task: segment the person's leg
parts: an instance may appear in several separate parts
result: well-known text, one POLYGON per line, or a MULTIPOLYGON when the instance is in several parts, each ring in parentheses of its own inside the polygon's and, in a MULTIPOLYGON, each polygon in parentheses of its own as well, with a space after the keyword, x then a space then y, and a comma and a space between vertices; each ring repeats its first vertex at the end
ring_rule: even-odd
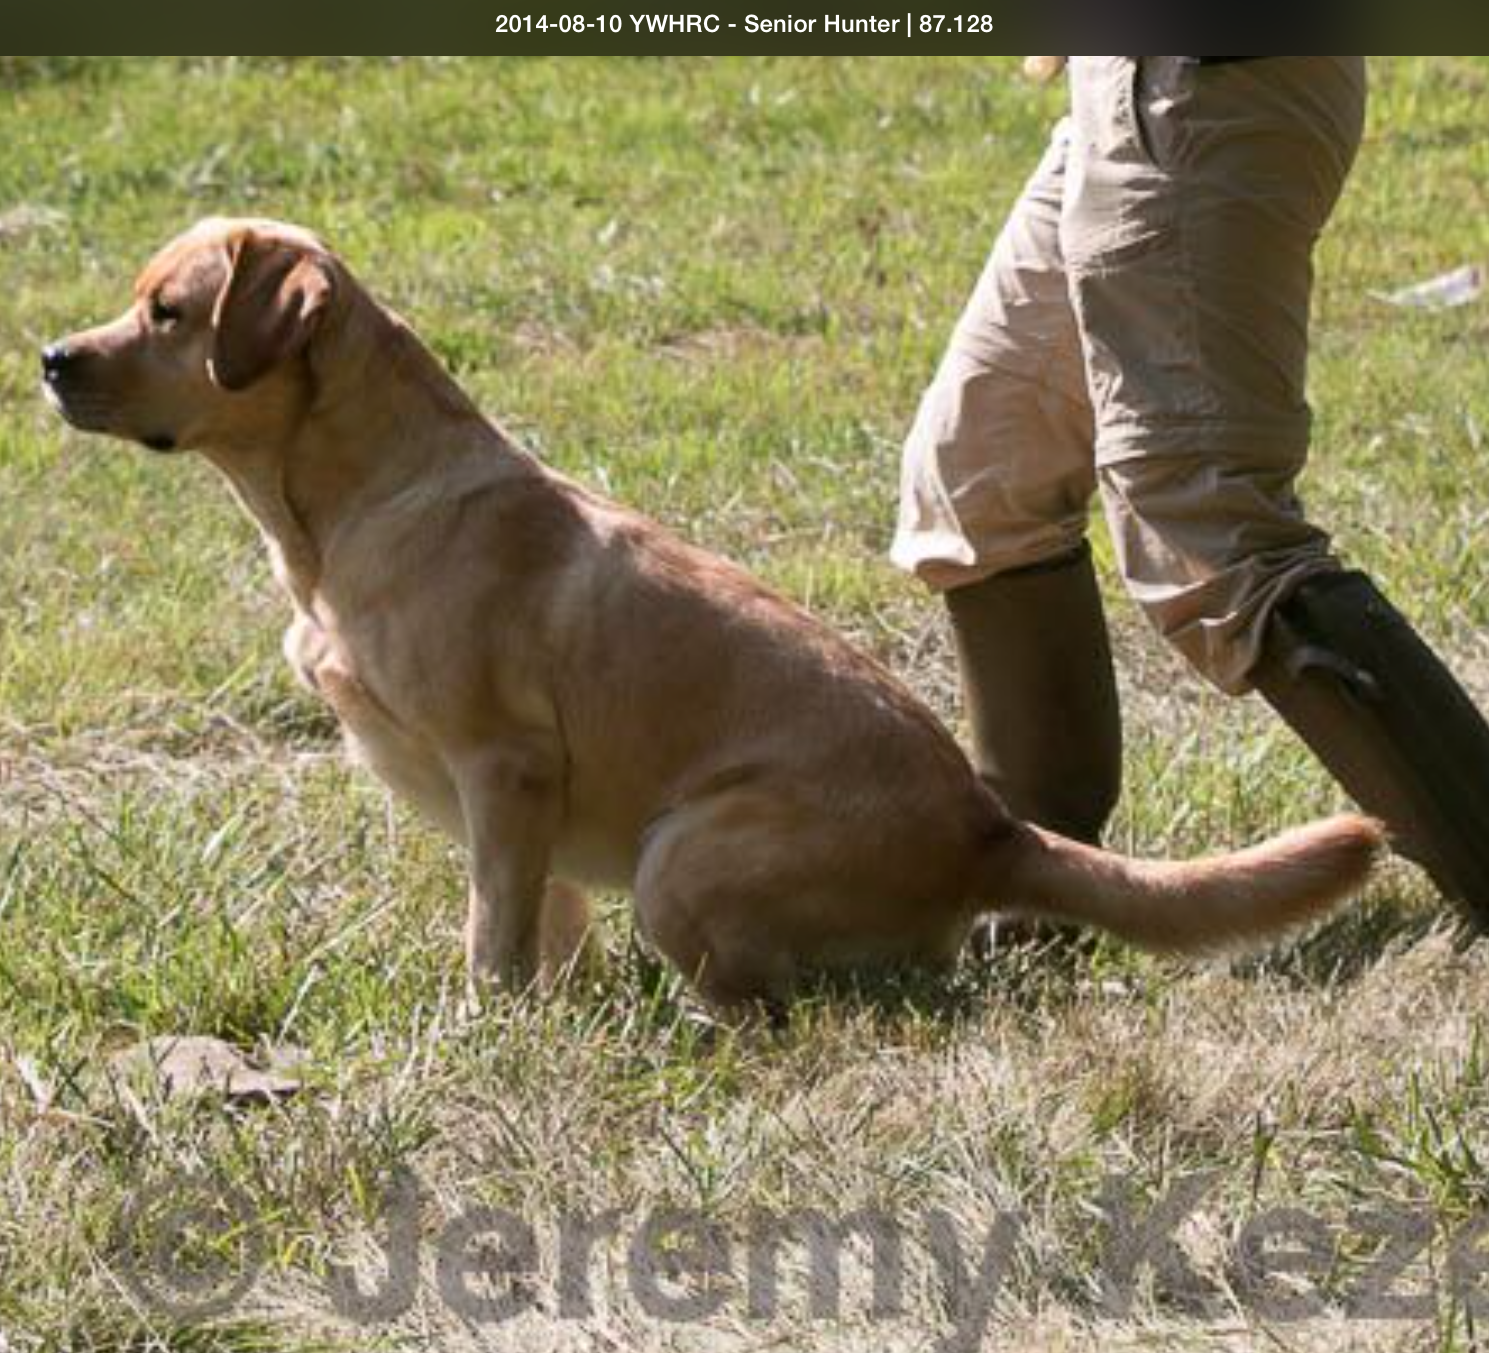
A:
POLYGON ((1366 579, 1340 570, 1325 534, 1307 520, 1294 490, 1310 438, 1305 389, 1313 246, 1331 211, 1357 149, 1364 109, 1364 70, 1359 58, 1293 57, 1200 69, 1171 58, 1078 58, 1072 67, 1076 126, 1062 233, 1096 413, 1098 477, 1118 556, 1129 588, 1160 632, 1210 681, 1233 694, 1257 688, 1364 808, 1383 818, 1405 852, 1426 865, 1444 892, 1484 923, 1489 915, 1489 729, 1452 677, 1366 579))
POLYGON ((1063 124, 1003 231, 922 405, 905 449, 899 525, 892 558, 946 597, 977 768, 1015 815, 1090 842, 1097 839, 1118 797, 1121 768, 1120 721, 1105 621, 1085 536, 1090 500, 1095 490, 1091 410, 1058 239, 1067 139, 1063 124))
POLYGON ((1015 816, 1092 845, 1098 843, 1120 793, 1122 754, 1120 713, 1102 601, 1087 545, 1057 559, 1000 574, 946 593, 976 767, 1015 816))
POLYGON ((1260 663, 1250 674, 1257 689, 1309 746, 1358 804, 1389 825, 1400 851, 1426 869, 1445 896, 1457 902, 1479 929, 1489 929, 1489 724, 1447 668, 1365 574, 1348 572, 1308 580, 1276 608, 1260 663))

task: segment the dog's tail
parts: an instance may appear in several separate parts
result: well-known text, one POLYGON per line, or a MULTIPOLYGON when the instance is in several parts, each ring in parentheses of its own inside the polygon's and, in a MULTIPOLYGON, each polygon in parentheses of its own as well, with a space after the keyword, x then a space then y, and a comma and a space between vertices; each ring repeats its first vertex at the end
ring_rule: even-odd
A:
POLYGON ((1322 915, 1362 886, 1386 840, 1380 823, 1351 814, 1305 826, 1239 852, 1189 863, 1137 861, 1081 844, 1025 824, 990 848, 986 857, 985 900, 1002 912, 1093 925, 1146 949, 1179 953, 1202 953, 1261 941, 1322 915))

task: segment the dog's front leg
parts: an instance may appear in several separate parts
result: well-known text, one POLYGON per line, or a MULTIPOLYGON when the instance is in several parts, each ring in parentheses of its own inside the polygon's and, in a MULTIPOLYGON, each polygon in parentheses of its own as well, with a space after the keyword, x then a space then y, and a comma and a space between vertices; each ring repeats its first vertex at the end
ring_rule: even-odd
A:
POLYGON ((478 989, 499 986, 514 992, 524 991, 537 975, 540 922, 552 851, 560 825, 562 805, 562 761, 554 750, 539 743, 491 749, 462 759, 454 770, 470 853, 470 892, 466 939, 469 976, 478 989))

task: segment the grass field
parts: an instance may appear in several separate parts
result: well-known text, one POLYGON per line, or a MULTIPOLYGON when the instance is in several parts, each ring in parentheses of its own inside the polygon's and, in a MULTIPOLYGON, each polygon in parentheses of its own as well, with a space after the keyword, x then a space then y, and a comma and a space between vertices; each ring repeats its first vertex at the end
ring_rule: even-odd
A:
MULTIPOLYGON (((972 1265, 1001 1212, 1024 1218, 984 1346, 1017 1349, 1475 1349, 1489 1303, 1451 1299, 1454 1235, 1489 1204, 1489 951, 1459 950, 1420 877, 1394 867, 1351 915, 1288 949, 1247 964, 1175 967, 1109 945, 1083 955, 1010 953, 954 984, 808 1001, 780 1036, 710 1032, 634 944, 620 898, 609 905, 610 973, 590 989, 471 1017, 462 1010, 461 872, 452 852, 342 764, 328 719, 293 686, 277 649, 285 615, 256 538, 207 467, 64 433, 35 391, 42 341, 116 312, 147 252, 200 214, 249 210, 313 224, 418 327, 483 404, 555 464, 745 562, 879 653, 948 718, 955 718, 949 651, 938 607, 885 564, 899 440, 1005 208, 1037 155, 1060 96, 1019 83, 1011 59, 31 62, 0 58, 0 845, 0 1349, 924 1349, 956 1331, 957 1311, 920 1247, 898 1316, 877 1317, 860 1254, 846 1261, 840 1319, 816 1319, 789 1282, 777 1314, 754 1319, 737 1283, 707 1320, 668 1319, 624 1278, 624 1244, 599 1245, 592 1312, 561 1309, 545 1249, 530 1310, 503 1324, 464 1320, 439 1297, 433 1241, 462 1209, 506 1208, 536 1225, 617 1209, 623 1236, 666 1206, 706 1213, 738 1259, 757 1215, 885 1209, 916 1239, 934 1214, 953 1221, 972 1265), (263 1259, 252 1293, 226 1315, 172 1317, 137 1297, 117 1231, 129 1199, 193 1175, 242 1192, 252 1216, 220 1248, 263 1259), (1218 1173, 1183 1229, 1186 1251, 1215 1288, 1204 1312, 1145 1280, 1125 1313, 1103 1307, 1102 1181, 1126 1179, 1145 1206, 1202 1169, 1218 1173), (180 1032, 305 1049, 305 1092, 269 1106, 174 1098, 110 1072, 109 1055, 144 1038, 180 1032), (412 1308, 371 1328, 341 1318, 326 1294, 327 1267, 379 1238, 379 1194, 401 1168, 420 1179, 427 1268, 412 1308), (1306 1321, 1261 1313, 1235 1287, 1225 1256, 1251 1219, 1280 1205, 1309 1210, 1327 1304, 1306 1321), (1381 1248, 1359 1214, 1386 1207, 1432 1218, 1402 1290, 1436 1292, 1408 1321, 1349 1321, 1342 1307, 1381 1248)), ((1489 58, 1379 60, 1369 142, 1321 259, 1314 392, 1320 426, 1306 494, 1315 510, 1489 699, 1489 309, 1414 315, 1370 296, 1489 254, 1489 58)), ((1114 843, 1162 855, 1240 843, 1336 805, 1328 781, 1258 707, 1214 697, 1176 666, 1119 594, 1101 533, 1129 726, 1128 787, 1114 843)))

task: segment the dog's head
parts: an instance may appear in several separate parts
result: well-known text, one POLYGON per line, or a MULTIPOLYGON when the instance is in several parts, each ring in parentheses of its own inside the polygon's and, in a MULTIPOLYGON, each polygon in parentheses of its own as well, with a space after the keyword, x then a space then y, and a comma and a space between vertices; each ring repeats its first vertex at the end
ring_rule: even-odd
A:
POLYGON ((51 343, 42 353, 43 389, 51 404, 75 427, 139 442, 156 451, 246 444, 283 436, 293 419, 303 412, 312 390, 310 352, 347 284, 344 273, 325 247, 306 230, 267 220, 208 219, 167 245, 139 274, 131 307, 116 320, 51 343))

